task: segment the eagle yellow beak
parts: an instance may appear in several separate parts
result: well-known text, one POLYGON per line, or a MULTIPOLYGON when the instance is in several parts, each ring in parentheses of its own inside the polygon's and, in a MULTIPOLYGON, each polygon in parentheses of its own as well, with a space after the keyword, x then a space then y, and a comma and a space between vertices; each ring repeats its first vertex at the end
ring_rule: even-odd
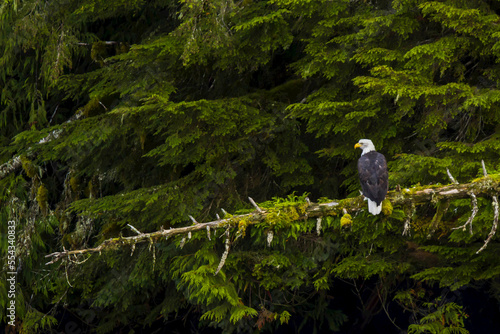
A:
POLYGON ((355 150, 357 148, 360 148, 362 145, 360 143, 356 143, 354 146, 355 150))

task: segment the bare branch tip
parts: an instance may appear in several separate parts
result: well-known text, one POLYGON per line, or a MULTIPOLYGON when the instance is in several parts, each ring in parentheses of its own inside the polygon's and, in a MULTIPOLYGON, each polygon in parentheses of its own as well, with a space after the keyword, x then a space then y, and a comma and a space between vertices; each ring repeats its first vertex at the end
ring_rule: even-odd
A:
POLYGON ((133 231, 139 235, 140 235, 144 234, 141 232, 136 228, 130 224, 127 224, 128 227, 133 230, 133 231))
POLYGON ((487 246, 490 241, 495 234, 498 226, 499 212, 499 205, 497 196, 493 196, 493 199, 494 217, 491 231, 490 232, 482 247, 475 253, 478 254, 484 250, 487 246))
POLYGON ((456 180, 452 175, 449 169, 447 167, 446 169, 448 176, 452 183, 457 184, 459 184, 456 180))
POLYGON ((262 213, 263 211, 256 203, 251 197, 248 197, 248 198, 251 203, 256 209, 259 213, 262 213))

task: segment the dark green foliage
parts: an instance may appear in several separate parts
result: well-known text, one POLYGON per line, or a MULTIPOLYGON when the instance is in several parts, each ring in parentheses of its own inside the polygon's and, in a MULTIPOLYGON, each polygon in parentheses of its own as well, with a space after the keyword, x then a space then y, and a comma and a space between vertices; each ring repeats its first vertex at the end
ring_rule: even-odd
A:
MULTIPOLYGON (((495 178, 500 170, 499 5, 494 1, 419 1, 280 0, 206 1, 135 0, 35 1, 4 0, 0 6, 0 157, 3 164, 20 155, 21 167, 0 178, 1 221, 15 220, 19 269, 16 300, 19 331, 27 333, 62 330, 65 312, 74 314, 80 327, 104 333, 154 330, 181 319, 228 332, 275 331, 339 331, 351 327, 360 332, 370 330, 370 321, 375 315, 389 322, 381 309, 412 313, 412 321, 395 319, 396 326, 413 333, 466 333, 468 324, 476 324, 466 300, 448 301, 443 289, 489 291, 498 307, 500 266, 497 235, 483 252, 476 254, 491 229, 494 211, 490 197, 478 198, 479 210, 471 229, 451 229, 465 224, 472 211, 470 200, 434 201, 428 205, 395 207, 378 216, 354 212, 323 218, 319 235, 316 218, 301 219, 306 206, 305 193, 314 201, 358 196, 355 142, 369 137, 389 161, 391 189, 449 183, 446 167, 462 184, 482 175, 481 159, 495 178), (208 239, 206 230, 132 248, 128 245, 90 257, 73 258, 46 267, 44 255, 64 249, 94 248, 107 239, 136 234, 128 224, 142 233, 190 225, 189 214, 201 222, 215 219, 224 207, 229 213, 250 212, 249 195, 268 211, 267 219, 257 224, 228 224, 230 253, 226 253, 225 229, 208 239), (411 236, 401 236, 409 214, 411 218, 411 236), (214 276, 223 255, 228 255, 219 273, 214 276)), ((5 279, 0 280, 0 307, 6 308, 5 279)), ((2 258, 6 258, 6 229, 2 223, 2 258)))
MULTIPOLYGON (((464 319, 468 316, 463 312, 463 308, 452 302, 440 306, 433 312, 427 315, 421 319, 420 324, 414 324, 409 326, 408 333, 412 334, 423 333, 460 333, 469 334, 468 330, 464 329, 464 319)), ((429 303, 428 307, 432 308, 438 305, 429 303)))

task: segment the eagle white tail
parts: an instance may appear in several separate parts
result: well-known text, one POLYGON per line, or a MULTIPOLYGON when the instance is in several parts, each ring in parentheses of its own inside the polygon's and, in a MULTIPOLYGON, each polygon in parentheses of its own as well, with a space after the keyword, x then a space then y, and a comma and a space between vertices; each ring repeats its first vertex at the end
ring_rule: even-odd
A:
POLYGON ((368 206, 368 210, 371 214, 376 215, 380 214, 380 213, 382 209, 382 203, 379 203, 381 204, 377 206, 376 202, 373 201, 367 198, 368 206))

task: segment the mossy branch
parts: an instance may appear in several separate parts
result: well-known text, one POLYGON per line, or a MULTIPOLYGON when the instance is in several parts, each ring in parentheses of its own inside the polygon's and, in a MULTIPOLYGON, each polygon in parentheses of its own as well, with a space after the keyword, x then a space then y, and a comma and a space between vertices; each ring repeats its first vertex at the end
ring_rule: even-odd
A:
MULTIPOLYGON (((0 180, 4 178, 10 174, 15 172, 20 169, 21 169, 22 165, 21 156, 16 156, 11 159, 0 166, 0 180)), ((58 138, 62 132, 59 128, 51 132, 45 137, 40 140, 37 144, 42 144, 47 143, 53 140, 58 138)), ((66 121, 65 123, 69 123, 79 119, 83 116, 83 112, 79 111, 66 121)), ((32 158, 37 155, 33 153, 27 155, 32 158)), ((28 151, 32 151, 29 148, 28 151)))
MULTIPOLYGON (((108 239, 95 248, 75 250, 66 250, 45 255, 52 260, 46 264, 53 263, 63 258, 67 258, 71 260, 71 256, 93 253, 100 253, 101 251, 119 248, 125 245, 134 245, 138 243, 156 241, 176 235, 190 233, 195 231, 234 227, 238 227, 239 222, 244 221, 248 226, 264 221, 269 212, 261 209, 248 214, 239 215, 204 223, 198 223, 185 227, 175 228, 147 233, 141 233, 137 231, 138 235, 127 237, 120 237, 108 239)), ((471 193, 481 197, 494 197, 500 192, 500 173, 473 180, 471 183, 464 184, 436 185, 417 187, 395 191, 390 191, 387 196, 393 206, 413 206, 439 201, 449 201, 455 199, 470 197, 471 193)), ((365 210, 366 205, 362 196, 326 203, 312 203, 307 201, 307 207, 297 219, 317 218, 327 216, 341 216, 347 212, 354 212, 365 210)), ((257 204, 253 205, 258 208, 257 204)))
POLYGON ((18 156, 13 158, 7 162, 1 165, 0 166, 0 179, 2 179, 11 173, 16 171, 22 167, 22 164, 20 156, 18 156))

